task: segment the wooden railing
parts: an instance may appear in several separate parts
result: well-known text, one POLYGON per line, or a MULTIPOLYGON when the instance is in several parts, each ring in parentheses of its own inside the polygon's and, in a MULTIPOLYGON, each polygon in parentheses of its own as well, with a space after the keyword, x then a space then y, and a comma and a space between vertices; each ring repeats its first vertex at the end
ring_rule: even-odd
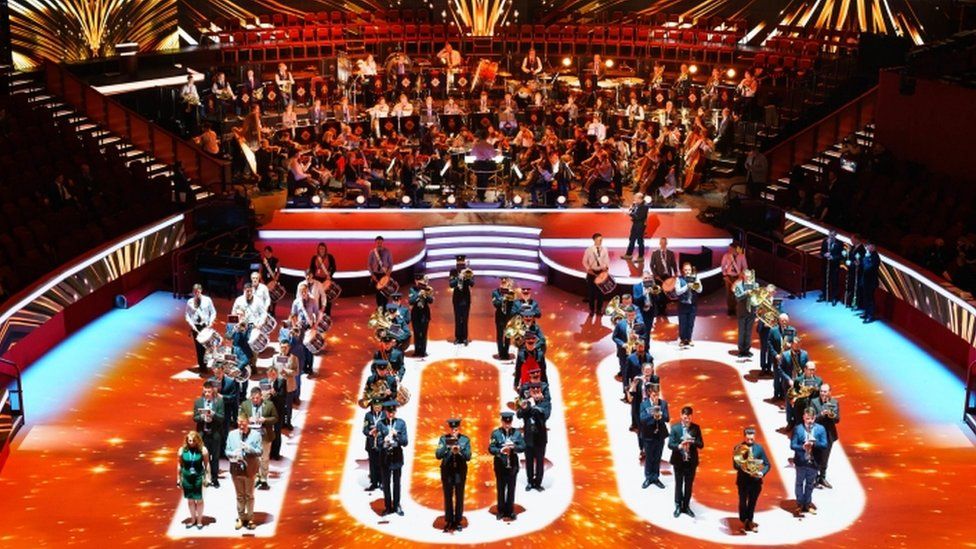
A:
POLYGON ((143 151, 147 152, 162 163, 172 164, 179 159, 191 180, 213 192, 220 192, 231 182, 230 163, 207 154, 202 148, 166 130, 116 101, 102 94, 73 74, 63 65, 47 62, 45 66, 45 84, 50 93, 58 96, 65 102, 103 128, 121 137, 143 151))
POLYGON ((875 110, 878 88, 877 85, 827 116, 764 152, 769 166, 769 181, 774 181, 788 174, 792 167, 798 164, 807 162, 845 137, 873 120, 875 110))
POLYGON ((808 277, 808 255, 797 248, 747 230, 736 228, 739 239, 746 248, 750 267, 767 282, 771 283, 791 294, 803 297, 810 288, 808 277))

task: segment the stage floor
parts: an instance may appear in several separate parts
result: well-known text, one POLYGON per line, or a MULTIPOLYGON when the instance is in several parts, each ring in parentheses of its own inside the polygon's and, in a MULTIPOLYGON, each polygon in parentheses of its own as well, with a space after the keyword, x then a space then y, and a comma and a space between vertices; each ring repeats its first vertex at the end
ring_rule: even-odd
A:
MULTIPOLYGON (((494 483, 486 439, 510 393, 512 365, 492 360, 494 331, 487 281, 474 290, 470 347, 454 347, 451 305, 445 281, 437 280, 430 358, 421 363, 408 358, 406 381, 414 396, 401 412, 410 432, 403 491, 405 517, 380 517, 375 511, 382 492, 364 492, 366 470, 361 429, 363 413, 355 404, 372 348, 366 323, 373 297, 343 298, 336 304, 328 351, 316 362, 317 377, 304 380, 295 433, 284 440, 284 460, 272 462, 271 490, 256 492, 257 530, 234 532, 234 490, 225 470, 221 488, 205 491, 206 515, 214 521, 201 531, 183 528, 187 510, 175 482, 175 454, 184 433, 192 427, 191 402, 200 392, 200 378, 187 369, 195 360, 183 317, 183 302, 157 292, 130 309, 112 311, 60 345, 28 369, 25 379, 27 426, 0 475, 4 511, 0 516, 0 546, 180 546, 198 537, 212 545, 238 544, 243 533, 280 546, 404 547, 418 543, 512 545, 531 547, 683 545, 915 546, 933 542, 946 547, 970 545, 976 534, 972 511, 976 452, 959 419, 964 384, 938 360, 883 323, 864 325, 845 309, 815 303, 813 297, 786 302, 812 359, 841 402, 842 420, 828 476, 835 488, 814 492, 819 515, 793 519, 793 475, 787 438, 774 430, 784 423, 782 412, 770 402, 771 381, 758 378, 756 362, 738 362, 729 353, 736 335, 734 319, 726 317, 720 292, 703 300, 692 349, 678 351, 676 323, 655 326, 652 347, 674 419, 682 404, 694 405, 705 443, 691 504, 698 517, 672 518, 672 476, 665 472, 666 489, 642 489, 635 435, 629 432, 629 407, 621 403, 607 321, 587 319, 579 297, 548 286, 540 291, 554 401, 544 493, 524 491, 524 475, 517 484, 518 521, 497 523, 492 514, 494 483), (475 455, 468 473, 466 514, 470 527, 458 535, 440 532, 441 494, 434 448, 445 418, 463 416, 475 455), (758 507, 759 534, 739 535, 731 451, 745 425, 755 424, 774 463, 758 507)), ((217 302, 221 319, 229 304, 217 302)))

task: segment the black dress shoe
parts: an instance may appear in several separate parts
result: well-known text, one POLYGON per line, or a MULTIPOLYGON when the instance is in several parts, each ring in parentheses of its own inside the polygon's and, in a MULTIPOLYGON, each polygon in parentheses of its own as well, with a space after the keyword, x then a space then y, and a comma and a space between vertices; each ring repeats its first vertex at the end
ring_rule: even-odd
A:
POLYGON ((534 488, 538 491, 541 492, 545 490, 545 488, 540 484, 536 484, 534 488))
POLYGON ((695 514, 690 508, 686 507, 683 512, 689 516, 693 518, 695 517, 695 514))
POLYGON ((676 506, 673 515, 676 519, 677 518, 679 517, 682 511, 680 506, 676 506))
POLYGON ((393 511, 389 509, 384 509, 381 514, 381 516, 385 516, 393 513, 393 511))
POLYGON ((459 521, 456 525, 455 523, 454 530, 457 532, 461 532, 463 529, 459 521))
POLYGON ((532 490, 534 486, 531 484, 527 484, 525 489, 526 491, 530 491, 532 490))
POLYGON ((496 520, 500 521, 504 518, 502 514, 498 513, 497 515, 496 513, 496 520))
POLYGON ((212 479, 211 486, 214 488, 219 488, 220 486, 219 480, 215 479, 213 481, 212 479))
POLYGON ((665 486, 660 480, 656 480, 651 483, 653 484, 659 488, 664 490, 665 486))
POLYGON ((508 518, 512 521, 518 520, 517 519, 517 515, 514 513, 510 514, 509 513, 508 518))
POLYGON ((832 489, 832 485, 825 479, 820 480, 820 484, 826 488, 831 489, 832 489))
POLYGON ((396 514, 400 516, 404 516, 404 513, 401 507, 398 506, 396 510, 396 514))
POLYGON ((649 479, 645 479, 643 483, 642 484, 642 489, 645 489, 648 488, 652 483, 653 482, 649 479))

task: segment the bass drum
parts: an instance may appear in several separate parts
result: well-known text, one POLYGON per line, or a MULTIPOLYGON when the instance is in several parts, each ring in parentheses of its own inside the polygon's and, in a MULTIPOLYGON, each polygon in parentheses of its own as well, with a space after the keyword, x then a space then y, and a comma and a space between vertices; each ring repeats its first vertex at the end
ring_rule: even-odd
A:
POLYGON ((614 291, 616 287, 616 283, 615 281, 608 271, 603 271, 595 277, 594 283, 601 292, 602 294, 607 295, 614 291))
POLYGON ((677 300, 679 296, 676 292, 676 277, 672 277, 663 281, 662 286, 662 292, 671 300, 677 300))
POLYGON ((205 348, 217 348, 221 346, 223 342, 223 337, 211 327, 200 330, 196 337, 196 341, 205 348))
POLYGON ((397 281, 393 279, 390 275, 385 275, 376 285, 377 290, 383 294, 388 297, 394 293, 399 289, 399 285, 397 281))
POLYGON ((338 298, 341 294, 342 290, 338 283, 333 280, 326 281, 325 294, 329 302, 331 302, 338 298))
POLYGON ((265 320, 258 326, 259 330, 258 331, 270 337, 273 332, 277 326, 277 321, 270 315, 265 315, 265 320))
POLYGON ((267 348, 269 344, 269 340, 268 335, 260 330, 252 330, 252 331, 248 340, 248 345, 255 354, 259 354, 267 348))

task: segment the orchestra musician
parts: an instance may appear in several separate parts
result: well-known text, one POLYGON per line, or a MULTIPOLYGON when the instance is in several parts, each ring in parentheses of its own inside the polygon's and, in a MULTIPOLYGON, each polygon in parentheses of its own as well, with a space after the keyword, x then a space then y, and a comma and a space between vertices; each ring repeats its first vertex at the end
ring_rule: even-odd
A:
POLYGON ((237 97, 231 85, 223 72, 218 72, 215 76, 211 87, 211 91, 216 100, 216 104, 218 111, 218 118, 223 121, 227 114, 225 106, 231 102, 236 101, 237 97))
POLYGON ((496 340, 498 352, 498 360, 506 361, 511 359, 509 351, 511 342, 505 334, 505 330, 508 322, 516 313, 515 308, 515 292, 512 279, 509 277, 501 277, 499 287, 492 291, 491 301, 494 309, 494 321, 496 332, 496 340))
POLYGON ((184 106, 183 117, 185 130, 188 134, 192 134, 196 127, 199 116, 199 109, 201 104, 200 97, 195 82, 194 75, 190 74, 187 77, 187 82, 180 89, 180 100, 184 106))
POLYGON ((528 391, 528 398, 520 399, 520 406, 515 414, 523 421, 522 429, 525 446, 526 475, 527 479, 526 491, 534 489, 540 492, 544 491, 542 484, 545 467, 545 456, 548 437, 546 423, 550 416, 552 407, 551 398, 543 393, 543 384, 538 382, 530 382, 524 386, 528 391))
POLYGON ((693 345, 692 340, 697 310, 697 294, 702 293, 702 285, 692 267, 691 263, 685 262, 682 267, 682 276, 677 277, 675 291, 678 296, 679 341, 681 348, 693 345))
POLYGON ((819 462, 822 458, 821 454, 828 444, 826 431, 823 425, 816 423, 816 412, 812 408, 804 411, 801 425, 797 425, 792 432, 791 441, 791 448, 794 452, 793 462, 796 470, 795 493, 797 507, 794 511, 794 516, 801 518, 804 513, 816 514, 816 507, 812 501, 812 495, 820 469, 819 462))
POLYGON ((453 97, 449 97, 447 101, 444 106, 444 115, 459 115, 464 114, 464 112, 460 105, 456 103, 453 97))
POLYGON ((431 317, 430 305, 434 302, 433 291, 424 275, 416 274, 414 286, 410 288, 408 300, 411 307, 411 323, 414 334, 414 350, 413 357, 418 358, 425 358, 427 354, 428 329, 431 317))
POLYGON ((736 471, 736 483, 739 500, 738 510, 739 518, 743 525, 743 532, 758 532, 758 526, 753 520, 756 505, 763 486, 763 478, 769 473, 770 463, 763 447, 755 439, 756 432, 754 427, 749 427, 743 430, 743 440, 742 445, 748 453, 746 459, 761 462, 762 468, 755 471, 744 469, 745 465, 734 459, 733 466, 736 471))
POLYGON ((262 88, 263 84, 256 76, 253 68, 247 68, 245 78, 241 85, 244 91, 249 95, 253 96, 255 90, 262 88))
POLYGON ((411 315, 410 308, 403 301, 403 294, 399 291, 394 291, 390 296, 390 300, 385 309, 388 315, 390 315, 393 323, 389 332, 397 341, 397 346, 404 351, 408 348, 412 334, 410 329, 411 315))
POLYGON ((816 412, 816 422, 824 427, 827 437, 827 445, 823 450, 819 466, 817 485, 831 490, 832 486, 826 479, 826 473, 833 444, 838 440, 837 426, 841 417, 839 404, 836 398, 831 396, 831 386, 825 383, 820 386, 819 395, 811 400, 810 407, 816 412))
POLYGON ((632 126, 635 121, 641 121, 645 120, 645 111, 643 106, 638 101, 636 93, 632 92, 629 99, 629 102, 624 112, 632 126))
POLYGON ((456 260, 456 266, 449 272, 449 283, 452 290, 452 303, 454 312, 455 344, 467 345, 470 341, 468 333, 468 324, 471 302, 471 289, 475 284, 472 271, 467 265, 467 261, 465 255, 457 255, 456 260))
POLYGON ((628 214, 631 219, 631 228, 629 236, 627 248, 622 258, 625 259, 631 259, 636 242, 638 255, 635 261, 643 263, 645 247, 644 237, 649 209, 649 205, 645 202, 643 193, 639 192, 634 194, 632 203, 628 214))
MULTIPOLYGON (((644 481, 641 488, 645 489, 652 484, 661 489, 666 488, 660 480, 660 466, 665 440, 669 438, 669 426, 670 418, 668 402, 659 396, 659 385, 652 381, 655 376, 647 377, 645 373, 646 381, 642 380, 643 394, 647 396, 641 400, 639 415, 639 434, 641 445, 641 453, 644 459, 644 481)), ((653 373, 653 364, 649 369, 653 373)))
POLYGON ((446 89, 449 94, 454 86, 454 76, 461 68, 463 61, 462 57, 459 51, 455 50, 450 43, 446 43, 443 49, 438 52, 436 56, 446 68, 447 74, 446 89))
POLYGON ((399 97, 399 101, 393 107, 391 113, 392 116, 401 117, 407 117, 412 115, 414 110, 414 106, 409 100, 406 94, 401 94, 399 97))
POLYGON ((350 123, 356 116, 355 107, 349 104, 349 99, 344 96, 335 110, 334 115, 336 119, 343 123, 350 123))
POLYGON ((644 270, 642 280, 634 285, 631 296, 632 302, 639 310, 645 326, 652 326, 656 312, 655 296, 652 292, 652 288, 656 288, 656 291, 660 291, 660 287, 655 281, 653 274, 649 268, 644 270))
POLYGON ((526 79, 532 79, 539 75, 543 70, 543 65, 541 59, 537 57, 535 48, 531 48, 528 52, 527 56, 523 59, 521 66, 521 70, 526 79))
POLYGON ((587 302, 589 306, 589 315, 594 316, 599 311, 603 311, 605 295, 597 287, 595 281, 598 275, 609 270, 609 255, 607 249, 602 245, 603 241, 603 236, 599 232, 592 235, 593 245, 586 249, 583 258, 583 267, 586 272, 587 294, 587 302))
POLYGON ((714 109, 719 98, 719 87, 722 83, 721 72, 718 67, 712 69, 711 73, 704 86, 702 92, 702 98, 701 105, 708 111, 714 109))
POLYGON ((679 74, 676 78, 671 89, 675 97, 676 97, 684 104, 692 83, 688 64, 682 63, 679 68, 679 74))
POLYGON ((379 139, 381 136, 379 119, 390 116, 390 109, 384 96, 380 96, 377 102, 374 106, 367 109, 367 113, 370 115, 372 128, 375 136, 379 139))
POLYGON ((385 419, 380 422, 377 431, 378 436, 381 446, 381 477, 384 496, 384 509, 381 515, 388 515, 394 513, 400 516, 405 515, 400 505, 402 469, 404 462, 403 448, 409 444, 405 421, 395 416, 399 405, 395 399, 384 402, 385 419))
POLYGON ((185 319, 190 328, 190 335, 194 343, 199 372, 206 372, 207 366, 205 359, 206 348, 198 340, 199 333, 205 329, 212 329, 213 325, 216 320, 216 311, 211 298, 204 295, 201 284, 194 284, 192 290, 192 296, 187 302, 185 309, 185 319))
MULTIPOLYGON (((650 269, 658 286, 663 285, 664 281, 678 276, 678 266, 675 253, 668 249, 668 239, 662 236, 659 240, 659 248, 652 252, 650 260, 650 269)), ((659 317, 666 322, 667 316, 667 310, 669 299, 662 291, 653 297, 655 306, 655 316, 659 317)))
POLYGON ((664 83, 664 79, 665 65, 659 62, 655 62, 653 66, 652 73, 648 83, 650 89, 654 90, 662 88, 664 83))
POLYGON ((737 105, 738 109, 738 113, 744 120, 753 120, 755 117, 755 97, 758 90, 759 84, 758 80, 754 77, 751 71, 747 70, 743 74, 743 78, 737 86, 736 90, 739 100, 737 105))
POLYGON ((367 261, 367 270, 370 272, 371 280, 376 290, 375 298, 377 307, 384 308, 388 302, 388 298, 379 285, 380 281, 391 275, 393 266, 392 256, 389 250, 384 247, 384 240, 382 236, 377 236, 374 241, 376 246, 370 251, 367 261))
POLYGON ((489 453, 494 456, 493 467, 495 475, 497 496, 496 507, 496 520, 507 519, 513 521, 517 519, 514 507, 516 479, 520 466, 518 454, 524 452, 526 447, 525 441, 520 431, 512 427, 514 413, 505 411, 500 414, 501 424, 490 435, 489 453))
POLYGON ((378 73, 377 63, 373 55, 371 53, 361 60, 357 60, 357 66, 363 76, 376 76, 378 73))
POLYGON ((680 421, 671 427, 668 442, 668 446, 671 451, 670 461, 675 479, 675 491, 674 500, 675 504, 674 517, 678 518, 683 512, 694 519, 695 515, 690 508, 690 504, 695 476, 699 463, 699 450, 704 447, 701 429, 699 425, 692 422, 693 410, 692 406, 685 406, 681 409, 680 421))
POLYGON ((443 529, 445 533, 452 531, 461 532, 463 528, 464 491, 467 472, 467 464, 471 459, 472 455, 470 438, 460 432, 461 420, 456 418, 447 419, 448 432, 440 436, 435 453, 435 458, 440 460, 441 481, 444 495, 445 525, 443 529))
POLYGON ((488 95, 487 91, 483 90, 480 92, 478 106, 475 112, 484 113, 490 111, 490 107, 488 95))
POLYGON ((292 102, 293 90, 295 84, 295 80, 291 71, 287 67, 286 63, 279 63, 275 77, 275 82, 280 93, 280 99, 281 105, 287 105, 292 102))

